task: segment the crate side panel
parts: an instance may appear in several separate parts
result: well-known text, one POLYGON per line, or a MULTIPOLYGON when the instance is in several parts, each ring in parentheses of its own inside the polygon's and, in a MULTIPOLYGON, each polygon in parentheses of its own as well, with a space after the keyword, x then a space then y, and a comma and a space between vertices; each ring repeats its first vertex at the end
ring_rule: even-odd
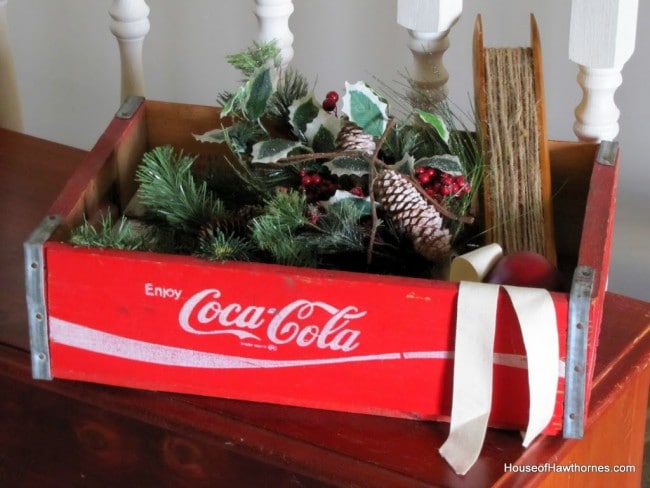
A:
POLYGON ((129 139, 129 134, 141 132, 141 127, 144 122, 143 111, 141 107, 131 119, 122 119, 115 117, 101 136, 84 161, 70 179, 49 210, 49 214, 60 215, 64 218, 64 227, 70 228, 80 224, 85 216, 91 218, 100 209, 115 203, 118 181, 118 175, 115 162, 115 149, 125 137, 129 139))
POLYGON ((129 131, 125 131, 122 138, 116 145, 114 151, 114 156, 116 167, 117 189, 116 202, 119 207, 120 213, 123 213, 136 191, 138 186, 135 180, 135 172, 142 159, 147 147, 147 131, 146 120, 144 116, 145 112, 141 107, 134 116, 137 118, 137 123, 131 124, 129 131))
POLYGON ((595 277, 589 317, 588 355, 587 388, 586 404, 588 408, 591 391, 601 327, 605 295, 610 264, 611 249, 614 225, 618 177, 619 155, 613 165, 605 164, 595 161, 591 175, 585 215, 582 231, 579 260, 579 265, 592 267, 595 271, 595 277))
MULTIPOLYGON (((452 358, 457 284, 243 263, 209 264, 201 261, 148 254, 77 249, 52 242, 47 246, 49 323, 53 376, 133 387, 419 419, 443 419, 449 416, 453 366, 452 358)), ((528 406, 526 369, 498 364, 495 368, 495 400, 491 424, 520 428, 526 421, 528 406)), ((523 346, 511 305, 503 293, 500 306, 496 353, 523 361, 523 346)), ((562 296, 558 294, 558 320, 566 320, 562 296)))
POLYGON ((448 356, 453 339, 446 325, 453 320, 454 287, 434 299, 441 311, 436 322, 445 325, 422 341, 421 323, 404 314, 396 294, 419 316, 432 307, 432 297, 415 288, 401 289, 397 284, 374 286, 368 281, 351 282, 312 273, 298 274, 252 266, 206 266, 145 259, 119 258, 112 254, 71 252, 48 253, 48 295, 55 375, 61 377, 62 370, 98 381, 152 389, 166 389, 219 396, 349 410, 356 408, 375 410, 429 411, 441 408, 435 380, 449 369, 448 356), (416 370, 400 373, 402 363, 416 364, 424 361, 416 356, 443 354, 433 362, 432 378, 425 378, 416 370), (79 341, 99 341, 111 351, 96 351, 95 346, 69 347, 71 333, 79 341), (432 391, 432 395, 415 395, 414 387, 432 391), (404 398, 413 398, 415 405, 400 406, 404 398), (89 363, 80 356, 99 356, 89 363), (138 347, 138 351, 125 353, 123 348, 138 347), (92 279, 82 270, 91 268, 92 279), (386 385, 386 378, 399 379, 386 385), (425 405, 416 405, 419 397, 425 405))
POLYGON ((225 145, 197 142, 194 136, 208 131, 230 125, 232 121, 228 118, 221 119, 219 108, 206 106, 147 100, 146 104, 147 136, 149 143, 149 149, 163 145, 171 145, 177 148, 185 150, 188 154, 200 155, 204 156, 219 153, 225 153, 225 145))
POLYGON ((582 223, 584 219, 590 180, 593 167, 593 162, 598 148, 596 144, 575 143, 560 141, 556 141, 551 144, 552 176, 554 221, 558 264, 567 276, 571 276, 576 265, 579 251, 582 232, 582 223))

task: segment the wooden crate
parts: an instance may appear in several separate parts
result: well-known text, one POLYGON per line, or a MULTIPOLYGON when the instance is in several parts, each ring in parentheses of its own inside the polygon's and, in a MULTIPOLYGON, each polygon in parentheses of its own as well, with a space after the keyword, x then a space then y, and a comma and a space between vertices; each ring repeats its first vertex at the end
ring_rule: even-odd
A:
MULTIPOLYGON (((202 159, 214 156, 219 146, 196 142, 191 134, 204 132, 219 124, 218 108, 131 99, 116 116, 53 205, 43 223, 26 245, 28 292, 34 376, 41 379, 61 378, 140 388, 426 420, 446 420, 450 415, 455 321, 458 283, 237 262, 213 263, 186 256, 80 248, 64 243, 70 228, 109 205, 122 210, 135 193, 134 172, 145 150, 168 143, 202 159)), ((558 258, 565 271, 593 271, 593 281, 568 293, 552 293, 559 327, 561 361, 567 361, 567 337, 570 327, 587 338, 587 368, 581 373, 587 389, 577 392, 578 401, 587 402, 595 360, 609 260, 617 176, 617 151, 608 155, 595 144, 551 142, 558 258), (589 319, 586 329, 580 306, 589 319)), ((516 316, 505 292, 500 292, 495 353, 511 360, 495 363, 491 425, 519 429, 527 424, 528 390, 525 352, 516 316)), ((564 409, 564 381, 561 377, 554 417, 546 432, 557 433, 562 429, 564 409)))

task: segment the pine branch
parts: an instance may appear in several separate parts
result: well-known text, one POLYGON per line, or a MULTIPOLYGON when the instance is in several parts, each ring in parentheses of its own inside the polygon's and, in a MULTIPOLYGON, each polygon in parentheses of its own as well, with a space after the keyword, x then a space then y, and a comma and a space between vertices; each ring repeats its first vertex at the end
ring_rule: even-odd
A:
POLYGON ((218 93, 216 98, 217 104, 218 106, 223 107, 231 103, 235 95, 233 92, 227 91, 223 91, 219 93, 218 93))
POLYGON ((310 245, 314 247, 315 252, 322 254, 331 254, 345 252, 360 252, 364 250, 366 233, 360 222, 364 214, 363 209, 350 200, 344 200, 329 207, 327 211, 318 222, 314 232, 309 233, 311 240, 310 245))
POLYGON ((297 192, 279 192, 268 202, 266 213, 252 220, 252 236, 253 240, 261 250, 268 252, 272 255, 276 263, 288 265, 313 267, 317 265, 318 259, 310 247, 302 240, 296 238, 300 228, 309 224, 305 211, 306 207, 306 201, 305 196, 297 192))
POLYGON ((254 250, 254 245, 247 239, 230 234, 225 233, 219 229, 208 228, 201 232, 199 239, 199 245, 196 256, 212 261, 250 261, 254 250))
POLYGON ((127 218, 122 216, 118 224, 114 224, 111 214, 102 215, 98 228, 96 228, 84 219, 84 223, 73 230, 69 241, 74 245, 86 247, 94 247, 124 250, 148 250, 150 238, 147 233, 139 233, 134 231, 130 223, 127 218))
POLYGON ((231 151, 238 154, 245 154, 249 153, 253 144, 266 136, 266 134, 258 124, 245 121, 239 121, 230 126, 223 129, 225 131, 224 135, 225 141, 231 151))
POLYGON ((413 155, 418 153, 423 142, 421 132, 418 128, 404 124, 396 124, 393 131, 388 136, 382 149, 382 154, 384 161, 391 163, 395 163, 401 160, 408 155, 413 155))
POLYGON ((279 119, 288 120, 289 116, 289 108, 295 100, 299 99, 307 95, 309 88, 308 82, 304 76, 292 68, 290 66, 281 73, 276 90, 269 102, 269 114, 279 119))
POLYGON ((280 56, 281 52, 276 40, 269 42, 256 42, 245 51, 227 56, 226 59, 230 65, 239 70, 247 78, 251 76, 256 70, 271 63, 274 66, 279 66, 281 61, 280 56))
POLYGON ((197 230, 203 225, 224 212, 223 202, 209 192, 206 182, 198 183, 191 172, 191 168, 196 158, 176 153, 172 146, 160 146, 144 154, 142 162, 136 171, 135 179, 140 184, 138 195, 141 203, 153 214, 167 221, 171 226, 183 228, 187 230, 197 230))

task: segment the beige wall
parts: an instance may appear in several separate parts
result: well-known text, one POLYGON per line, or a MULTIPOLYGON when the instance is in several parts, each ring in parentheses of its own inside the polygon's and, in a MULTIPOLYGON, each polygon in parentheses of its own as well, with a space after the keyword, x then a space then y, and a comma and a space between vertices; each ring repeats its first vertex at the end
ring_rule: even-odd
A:
MULTIPOLYGON (((90 148, 119 105, 119 63, 116 43, 108 28, 110 1, 68 0, 9 0, 8 12, 11 38, 22 96, 26 132, 81 148, 90 148)), ((256 35, 256 20, 252 13, 253 0, 149 0, 151 29, 145 43, 145 73, 148 98, 191 103, 213 104, 218 92, 236 87, 238 74, 227 65, 223 56, 244 49, 256 35)), ((397 83, 411 63, 406 34, 395 22, 396 0, 295 0, 296 10, 291 19, 296 51, 293 65, 317 83, 316 89, 319 94, 343 87, 343 82, 377 78, 389 84, 397 83)), ((451 47, 444 59, 451 76, 450 95, 460 110, 468 111, 472 88, 471 63, 471 34, 476 13, 483 14, 486 46, 529 45, 529 13, 535 13, 542 37, 550 138, 572 140, 573 110, 582 95, 575 81, 577 69, 568 59, 569 0, 466 0, 463 16, 451 34, 451 47)), ((623 69, 624 83, 615 96, 622 113, 619 140, 622 146, 621 180, 609 290, 650 300, 650 195, 650 164, 647 147, 650 109, 648 54, 650 50, 650 5, 641 1, 636 53, 623 69)))

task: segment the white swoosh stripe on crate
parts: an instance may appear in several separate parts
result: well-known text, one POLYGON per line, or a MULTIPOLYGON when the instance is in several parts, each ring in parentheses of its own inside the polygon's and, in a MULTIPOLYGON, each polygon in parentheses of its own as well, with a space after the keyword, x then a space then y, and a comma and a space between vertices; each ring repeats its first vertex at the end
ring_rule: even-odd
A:
MULTIPOLYGON (((523 355, 500 353, 494 353, 494 364, 511 367, 525 369, 527 368, 527 358, 523 355)), ((431 352, 422 352, 404 353, 404 359, 438 359, 453 358, 454 354, 453 351, 444 351, 440 352, 435 351, 431 352)))
POLYGON ((150 363, 173 366, 222 369, 251 368, 272 368, 289 367, 383 360, 395 360, 403 358, 400 353, 393 353, 335 358, 306 360, 266 360, 212 353, 140 341, 101 331, 55 318, 50 318, 50 336, 52 341, 72 347, 106 355, 150 363))
MULTIPOLYGON (((407 359, 453 359, 453 351, 421 351, 401 353, 391 353, 372 355, 350 356, 337 358, 302 360, 268 360, 226 355, 182 348, 132 339, 101 331, 50 316, 49 323, 51 340, 56 343, 92 352, 131 360, 170 366, 219 369, 270 368, 293 367, 356 362, 407 359)), ((495 353, 494 359, 496 364, 526 369, 526 356, 495 353)), ((562 377, 564 369, 562 363, 560 370, 562 377)))

